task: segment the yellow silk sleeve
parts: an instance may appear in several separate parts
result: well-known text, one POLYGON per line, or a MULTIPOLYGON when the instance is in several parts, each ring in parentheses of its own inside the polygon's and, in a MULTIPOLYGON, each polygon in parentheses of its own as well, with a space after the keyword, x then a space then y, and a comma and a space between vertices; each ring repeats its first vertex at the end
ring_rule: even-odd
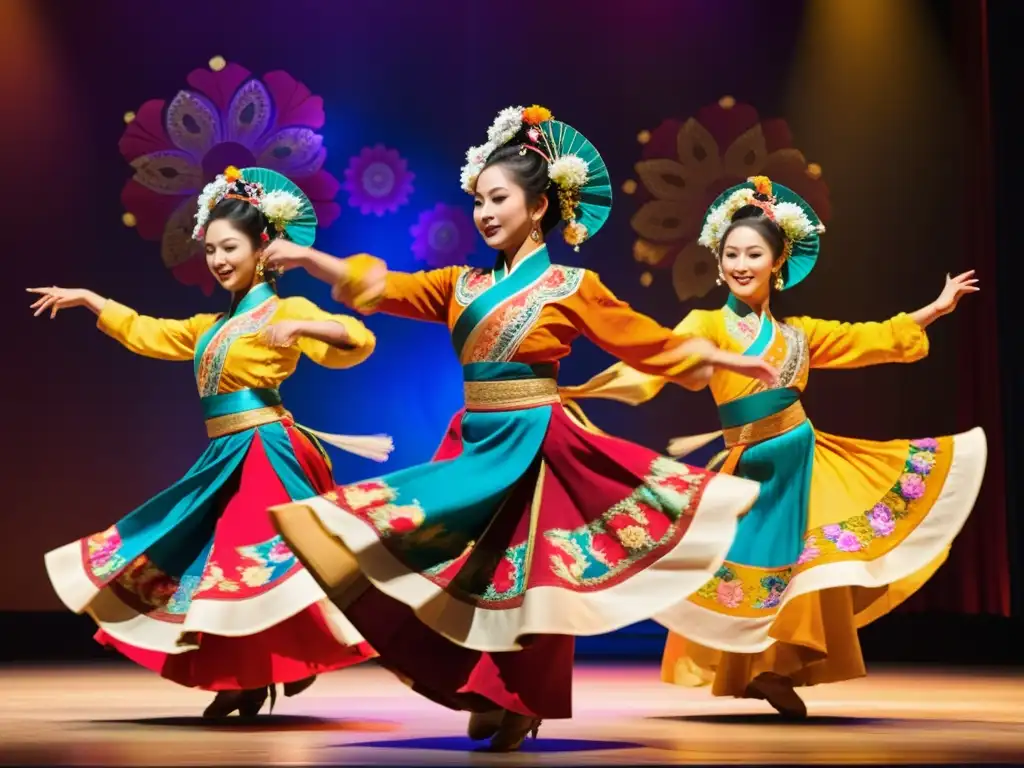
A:
POLYGON ((301 352, 318 364, 328 368, 339 369, 354 367, 367 359, 375 349, 376 337, 359 319, 349 316, 328 313, 304 297, 290 297, 283 300, 275 320, 292 320, 316 322, 333 322, 341 325, 345 329, 350 343, 345 347, 336 346, 320 340, 309 337, 300 337, 297 344, 301 352))
MULTIPOLYGON (((632 405, 638 405, 653 399, 670 381, 667 377, 641 372, 620 361, 577 387, 564 387, 559 390, 563 396, 572 399, 610 399, 632 405)), ((692 311, 673 330, 673 334, 690 338, 705 338, 714 342, 716 338, 714 319, 711 313, 704 311, 692 311)), ((707 386, 709 377, 701 374, 701 369, 691 369, 675 377, 672 381, 692 390, 698 390, 707 386)))
POLYGON ((846 323, 802 317, 786 319, 786 323, 803 331, 807 337, 811 368, 849 369, 889 363, 911 363, 923 359, 929 353, 929 341, 926 332, 908 314, 902 313, 886 322, 846 323))
POLYGON ((154 318, 138 314, 135 310, 112 300, 107 300, 96 323, 99 329, 131 351, 144 356, 158 359, 179 361, 192 360, 199 337, 215 323, 218 316, 213 314, 202 314, 184 320, 154 318))
POLYGON ((577 328, 590 340, 632 368, 642 373, 682 382, 686 376, 700 366, 703 360, 701 356, 693 354, 672 362, 663 362, 662 358, 692 336, 678 334, 663 326, 653 319, 631 308, 629 304, 617 298, 600 280, 596 274, 587 271, 577 292, 563 303, 577 328))
POLYGON ((452 298, 456 280, 467 267, 450 267, 434 270, 409 273, 387 270, 382 291, 373 292, 365 289, 365 280, 370 271, 376 268, 387 268, 384 261, 367 253, 346 258, 347 272, 345 280, 335 287, 335 292, 346 305, 364 314, 379 312, 419 320, 447 323, 448 308, 452 298))

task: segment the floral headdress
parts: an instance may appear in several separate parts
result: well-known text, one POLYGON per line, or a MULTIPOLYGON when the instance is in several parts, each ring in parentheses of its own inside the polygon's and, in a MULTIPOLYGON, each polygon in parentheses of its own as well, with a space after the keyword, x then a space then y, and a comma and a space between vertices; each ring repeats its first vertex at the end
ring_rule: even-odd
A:
MULTIPOLYGON (((259 209, 274 228, 277 236, 283 235, 300 245, 309 246, 314 242, 317 218, 310 200, 296 185, 283 175, 265 168, 246 168, 241 170, 231 166, 204 187, 198 199, 195 228, 192 239, 201 240, 205 237, 205 230, 211 211, 224 199, 235 199, 247 202, 259 209)), ((269 240, 269 233, 263 232, 263 240, 269 240)))
POLYGON ((777 264, 780 290, 791 287, 802 281, 812 271, 820 249, 819 235, 826 229, 809 204, 789 188, 774 183, 766 176, 754 176, 742 184, 728 189, 717 198, 708 209, 698 242, 713 251, 718 258, 723 237, 733 220, 734 215, 743 207, 752 206, 760 208, 766 217, 775 222, 783 234, 784 250, 777 264))
POLYGON ((582 243, 594 235, 606 222, 610 213, 612 198, 610 180, 607 167, 597 150, 583 135, 567 124, 554 120, 550 109, 537 105, 529 107, 509 107, 500 112, 488 130, 488 141, 467 151, 466 162, 461 171, 461 186, 468 194, 473 194, 477 178, 491 154, 511 141, 525 129, 526 140, 521 146, 520 155, 533 150, 547 160, 549 177, 556 188, 561 216, 565 224, 563 235, 566 242, 577 250, 582 243))

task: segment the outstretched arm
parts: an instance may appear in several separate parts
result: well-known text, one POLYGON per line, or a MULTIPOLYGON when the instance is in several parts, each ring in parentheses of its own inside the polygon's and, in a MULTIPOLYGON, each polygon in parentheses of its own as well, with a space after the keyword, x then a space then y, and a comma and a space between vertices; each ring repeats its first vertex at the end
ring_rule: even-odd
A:
POLYGON ((277 240, 267 247, 267 264, 279 269, 302 268, 315 277, 333 286, 332 295, 336 300, 363 314, 378 312, 433 322, 446 322, 448 309, 455 281, 464 268, 455 267, 412 273, 406 273, 389 270, 383 260, 367 254, 361 254, 345 258, 339 258, 314 249, 301 247, 287 241, 277 240))
MULTIPOLYGON (((653 399, 671 381, 663 376, 641 372, 620 361, 578 386, 560 388, 564 397, 575 399, 609 399, 633 405, 639 405, 653 399)), ((710 348, 705 350, 705 362, 675 378, 673 382, 693 391, 701 390, 709 383, 714 367, 706 361, 708 351, 713 360, 717 347, 713 341, 715 334, 709 313, 702 311, 692 311, 672 330, 675 335, 695 340, 699 339, 706 340, 710 348)))
POLYGON ((70 289, 51 287, 28 289, 41 297, 33 305, 36 317, 48 310, 52 319, 62 309, 84 306, 97 315, 99 329, 116 340, 128 349, 143 356, 167 360, 192 360, 198 337, 216 321, 216 315, 200 315, 184 320, 155 318, 141 315, 129 307, 85 289, 70 289))
POLYGON ((953 277, 947 277, 942 293, 934 302, 910 314, 902 313, 884 322, 846 323, 802 317, 786 319, 787 323, 803 330, 808 340, 811 366, 817 368, 849 369, 881 364, 917 362, 927 356, 930 344, 925 329, 938 318, 954 311, 963 295, 979 291, 972 271, 953 277))
POLYGON ((582 333, 603 349, 637 371, 690 387, 706 378, 709 368, 720 367, 773 384, 777 381, 777 371, 760 359, 723 351, 710 340, 694 332, 675 333, 649 317, 634 310, 605 287, 594 273, 588 272, 575 295, 566 301, 566 307, 574 316, 575 323, 582 333))

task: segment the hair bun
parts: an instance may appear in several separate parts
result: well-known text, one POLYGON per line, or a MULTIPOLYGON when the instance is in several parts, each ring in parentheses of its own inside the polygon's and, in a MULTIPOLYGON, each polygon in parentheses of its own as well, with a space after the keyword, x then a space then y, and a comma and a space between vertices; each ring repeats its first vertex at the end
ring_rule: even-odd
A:
POLYGON ((730 220, 733 222, 749 219, 762 218, 770 220, 762 208, 756 205, 751 204, 740 207, 732 216, 730 220))

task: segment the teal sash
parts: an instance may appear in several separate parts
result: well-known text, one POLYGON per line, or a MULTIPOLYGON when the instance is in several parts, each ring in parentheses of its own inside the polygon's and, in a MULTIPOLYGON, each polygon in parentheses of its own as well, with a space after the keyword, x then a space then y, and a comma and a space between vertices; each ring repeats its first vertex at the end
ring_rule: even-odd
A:
POLYGON ((279 406, 283 404, 279 390, 271 388, 252 388, 229 393, 218 394, 201 398, 203 413, 206 420, 249 411, 261 408, 279 406))
MULTIPOLYGON (((734 542, 727 556, 729 562, 764 568, 779 568, 795 563, 801 553, 807 520, 815 441, 814 428, 808 420, 798 427, 786 433, 744 448, 735 470, 737 476, 761 483, 760 494, 752 509, 740 521, 734 542)), ((800 399, 797 389, 786 388, 761 391, 721 405, 718 410, 722 426, 727 429, 754 422, 780 412, 800 399)), ((765 312, 757 337, 745 351, 744 355, 761 356, 768 349, 776 332, 774 319, 765 312)), ((727 306, 741 316, 752 314, 752 310, 730 294, 727 306)))
POLYGON ((722 429, 728 429, 751 423, 771 416, 784 410, 792 405, 800 399, 800 394, 798 390, 791 388, 782 388, 762 391, 722 404, 718 409, 722 429))
POLYGON ((465 345, 473 331, 497 307, 541 278, 551 265, 550 259, 546 246, 541 246, 518 264, 510 273, 506 275, 503 257, 499 255, 497 264, 493 272, 494 284, 479 295, 467 306, 456 322, 452 330, 452 342, 456 352, 460 359, 465 345))

